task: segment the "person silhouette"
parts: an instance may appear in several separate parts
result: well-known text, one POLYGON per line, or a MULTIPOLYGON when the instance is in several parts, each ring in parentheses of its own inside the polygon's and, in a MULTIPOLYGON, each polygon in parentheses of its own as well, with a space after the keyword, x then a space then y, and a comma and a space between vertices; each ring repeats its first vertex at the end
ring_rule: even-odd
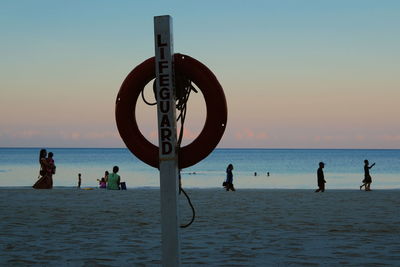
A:
POLYGON ((81 186, 82 179, 81 178, 81 173, 78 173, 78 184, 77 188, 80 188, 81 186))
POLYGON ((325 190, 325 186, 326 180, 325 182, 323 170, 325 164, 323 162, 319 162, 319 167, 317 171, 317 180, 318 186, 319 188, 314 192, 324 192, 325 190))
POLYGON ((118 166, 114 166, 113 168, 113 172, 108 176, 107 187, 108 190, 120 190, 120 176, 117 174, 119 170, 119 168, 118 166))
POLYGON ((226 191, 232 190, 230 191, 235 191, 235 189, 233 183, 233 175, 232 171, 234 168, 232 164, 229 164, 226 170, 227 175, 226 180, 226 187, 225 185, 226 191))
POLYGON ((47 158, 47 153, 46 149, 41 149, 39 153, 39 159, 40 167, 39 178, 36 182, 32 187, 36 189, 49 189, 53 188, 52 173, 53 167, 49 163, 47 158))
POLYGON ((372 182, 372 178, 369 171, 375 164, 374 162, 371 166, 369 166, 369 162, 368 160, 364 160, 364 180, 361 182, 364 183, 360 186, 360 190, 363 188, 361 187, 365 187, 365 191, 371 191, 370 186, 372 182))

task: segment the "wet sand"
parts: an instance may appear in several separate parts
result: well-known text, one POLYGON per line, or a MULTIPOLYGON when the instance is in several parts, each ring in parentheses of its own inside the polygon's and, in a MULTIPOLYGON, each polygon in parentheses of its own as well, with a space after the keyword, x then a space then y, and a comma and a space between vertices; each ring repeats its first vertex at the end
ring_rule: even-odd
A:
MULTIPOLYGON (((234 266, 339 266, 377 266, 381 265, 398 266, 400 262, 400 190, 377 190, 370 192, 351 190, 329 190, 324 193, 315 193, 311 190, 239 190, 235 192, 226 192, 221 189, 187 189, 196 210, 196 219, 190 227, 181 230, 181 261, 183 265, 234 266)), ((57 266, 61 265, 78 266, 112 266, 161 265, 159 194, 159 189, 131 189, 126 191, 86 190, 70 188, 56 188, 52 190, 36 190, 29 188, 0 188, 0 266, 25 266, 36 265, 57 266)), ((181 219, 184 224, 190 220, 190 209, 182 194, 181 199, 181 219)))

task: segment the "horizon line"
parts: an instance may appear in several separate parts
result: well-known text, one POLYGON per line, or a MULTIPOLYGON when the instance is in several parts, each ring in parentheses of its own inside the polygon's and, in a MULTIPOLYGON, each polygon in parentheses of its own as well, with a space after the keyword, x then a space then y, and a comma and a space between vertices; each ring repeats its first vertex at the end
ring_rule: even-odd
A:
MULTIPOLYGON (((400 148, 292 148, 288 147, 274 148, 265 148, 243 147, 218 147, 213 150, 216 150, 251 150, 306 150, 400 150, 400 148)), ((35 146, 0 146, 0 149, 44 149, 42 148, 49 149, 126 149, 130 150, 126 147, 59 147, 51 146, 47 147, 35 146)))

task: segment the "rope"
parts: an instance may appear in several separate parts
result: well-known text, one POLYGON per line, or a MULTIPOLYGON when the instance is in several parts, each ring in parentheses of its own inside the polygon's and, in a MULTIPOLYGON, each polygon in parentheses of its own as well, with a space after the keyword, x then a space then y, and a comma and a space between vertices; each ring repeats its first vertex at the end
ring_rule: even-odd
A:
MULTIPOLYGON (((177 146, 176 148, 178 154, 179 152, 183 137, 184 129, 184 125, 186 117, 187 108, 187 104, 191 91, 198 93, 196 89, 192 84, 191 80, 181 75, 175 75, 175 86, 176 92, 175 90, 176 109, 180 112, 176 120, 180 122, 181 125, 177 142, 177 146)), ((185 196, 192 211, 192 217, 190 222, 186 224, 180 226, 181 228, 185 228, 189 226, 194 222, 195 216, 195 210, 193 205, 189 196, 182 187, 181 182, 181 170, 179 170, 179 195, 182 191, 185 196)), ((145 99, 144 93, 144 89, 143 87, 141 94, 143 101, 148 105, 152 106, 157 104, 157 102, 151 103, 145 99)), ((153 91, 156 99, 157 99, 156 88, 156 78, 153 83, 153 91)))
MULTIPOLYGON (((180 189, 179 187, 180 192, 183 192, 191 208, 192 212, 192 217, 190 222, 184 225, 181 225, 180 228, 185 228, 189 226, 194 222, 195 216, 195 211, 194 207, 191 202, 190 197, 188 195, 180 185, 180 189)), ((179 176, 180 178, 180 173, 179 176)))
MULTIPOLYGON (((153 103, 148 102, 145 98, 144 93, 144 87, 141 92, 141 96, 143 101, 148 105, 152 106, 157 104, 157 101, 153 103)), ((155 85, 156 80, 154 80, 153 85, 153 90, 155 97, 156 95, 156 83, 155 85)))
MULTIPOLYGON (((178 153, 181 146, 184 130, 184 125, 186 117, 187 108, 187 104, 190 94, 192 90, 196 93, 198 92, 192 85, 191 81, 185 77, 176 74, 175 80, 176 96, 176 107, 180 112, 177 118, 177 122, 180 120, 181 125, 179 135, 177 142, 177 151, 178 153)), ((195 216, 195 210, 193 205, 189 196, 182 187, 181 180, 181 174, 179 169, 179 193, 183 192, 185 196, 192 211, 192 217, 189 223, 180 226, 181 228, 185 228, 189 226, 194 222, 195 216)))

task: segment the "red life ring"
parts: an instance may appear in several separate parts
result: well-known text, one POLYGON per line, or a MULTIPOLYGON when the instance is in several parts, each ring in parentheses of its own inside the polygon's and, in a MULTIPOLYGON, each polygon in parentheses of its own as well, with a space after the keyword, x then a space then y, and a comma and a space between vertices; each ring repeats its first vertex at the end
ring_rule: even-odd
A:
MULTIPOLYGON (((203 64, 190 56, 180 54, 174 54, 175 66, 175 73, 179 73, 184 75, 194 82, 201 91, 205 99, 207 112, 205 124, 199 136, 191 143, 186 146, 180 148, 178 157, 179 159, 179 168, 182 169, 194 165, 209 155, 217 145, 222 137, 226 127, 227 117, 227 105, 223 89, 213 73, 203 64)), ((153 57, 143 62, 131 71, 122 84, 117 97, 116 104, 116 119, 118 130, 123 140, 130 151, 141 160, 151 166, 159 168, 159 148, 151 143, 143 136, 138 127, 136 119, 136 103, 139 96, 144 87, 155 77, 155 58, 153 57)))

